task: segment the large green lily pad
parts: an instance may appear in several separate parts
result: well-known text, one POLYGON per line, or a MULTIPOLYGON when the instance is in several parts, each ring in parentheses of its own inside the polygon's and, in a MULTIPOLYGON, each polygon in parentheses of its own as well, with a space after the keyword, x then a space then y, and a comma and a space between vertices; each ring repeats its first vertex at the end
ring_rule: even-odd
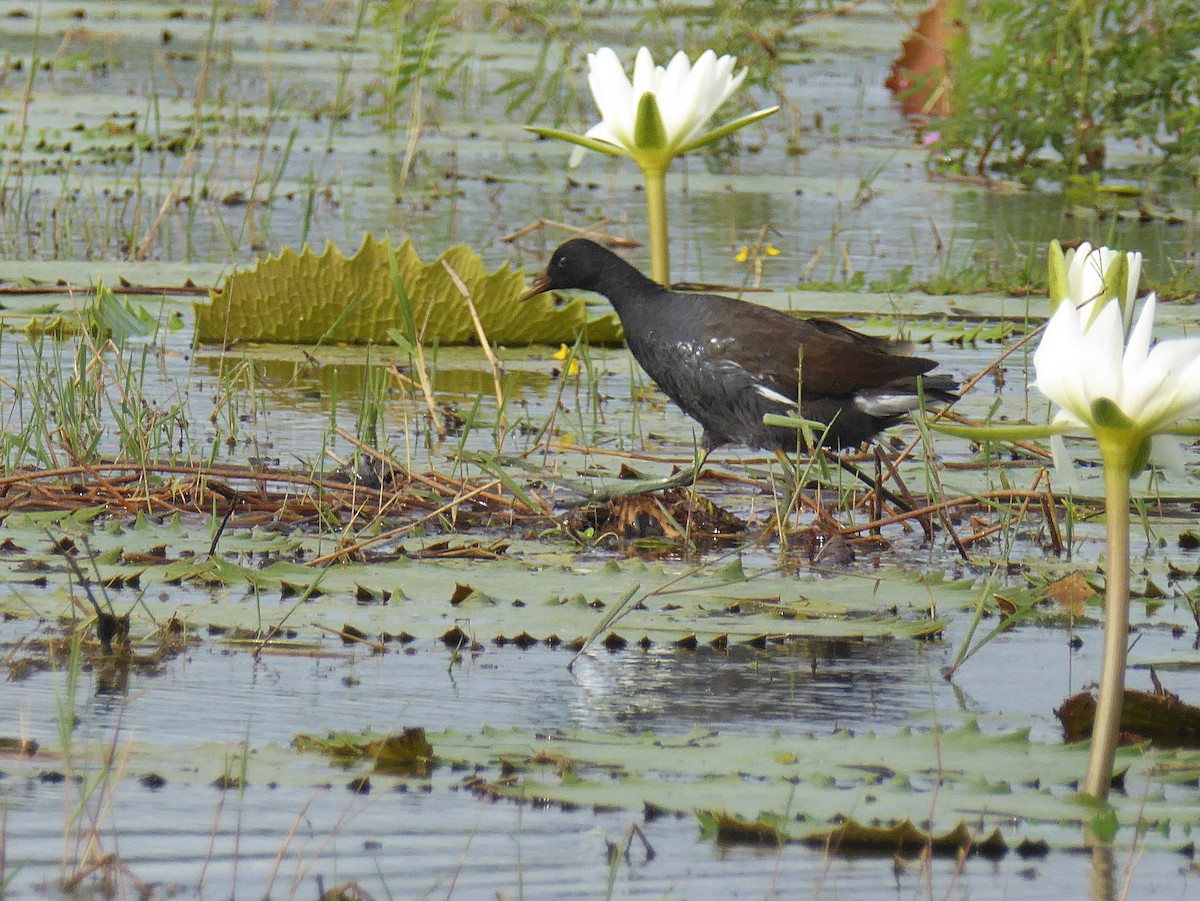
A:
POLYGON ((299 253, 289 248, 230 274, 211 295, 211 304, 196 306, 196 340, 201 343, 226 343, 233 340, 291 343, 388 343, 391 330, 407 331, 407 319, 392 280, 389 256, 394 254, 398 275, 409 301, 418 338, 425 343, 458 344, 479 342, 467 301, 448 269, 452 269, 467 289, 488 340, 493 344, 572 343, 582 334, 591 343, 617 343, 622 337, 615 313, 588 321, 585 302, 577 299, 558 307, 550 294, 517 302, 526 282, 523 272, 505 264, 490 274, 478 254, 466 246, 451 247, 432 263, 424 264, 409 240, 393 250, 389 242, 366 234, 357 252, 348 258, 330 242, 319 255, 306 245, 299 253))

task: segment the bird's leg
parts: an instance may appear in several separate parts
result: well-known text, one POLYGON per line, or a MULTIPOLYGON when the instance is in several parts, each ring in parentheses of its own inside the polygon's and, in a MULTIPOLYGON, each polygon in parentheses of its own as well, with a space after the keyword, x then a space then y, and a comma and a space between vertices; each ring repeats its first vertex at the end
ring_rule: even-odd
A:
MULTIPOLYGON (((712 449, 711 447, 705 445, 702 453, 695 455, 691 481, 691 489, 694 495, 696 492, 698 479, 702 469, 712 449)), ((683 546, 690 552, 693 548, 690 538, 694 505, 688 503, 688 514, 683 537, 683 546)))
MULTIPOLYGON (((881 482, 861 471, 858 467, 836 454, 832 454, 839 466, 902 511, 909 512, 913 509, 910 503, 883 486, 881 482)), ((796 492, 799 488, 798 480, 800 476, 796 466, 786 453, 781 450, 776 450, 775 455, 792 481, 796 492)))
POLYGON ((655 492, 675 488, 690 487, 694 489, 701 471, 712 449, 705 447, 702 453, 696 455, 692 466, 663 479, 651 479, 628 481, 594 491, 586 499, 586 503, 602 503, 617 497, 655 492))

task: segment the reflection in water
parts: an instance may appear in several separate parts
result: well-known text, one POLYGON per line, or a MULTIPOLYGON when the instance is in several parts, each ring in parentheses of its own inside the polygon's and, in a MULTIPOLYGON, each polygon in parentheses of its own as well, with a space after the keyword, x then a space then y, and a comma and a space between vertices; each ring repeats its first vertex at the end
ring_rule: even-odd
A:
MULTIPOLYGON (((406 357, 375 347, 304 349, 280 345, 261 345, 225 353, 197 350, 188 402, 197 421, 207 421, 211 413, 223 448, 231 461, 241 463, 249 456, 270 462, 323 460, 330 445, 340 445, 340 439, 329 438, 336 427, 355 431, 356 421, 367 427, 367 443, 404 448, 402 456, 425 444, 428 408, 420 389, 404 381, 413 376, 406 357), (230 403, 217 402, 229 391, 230 403), (397 365, 400 379, 388 370, 397 365), (236 440, 226 448, 226 440, 231 434, 236 440)), ((479 347, 442 348, 431 361, 431 376, 436 404, 464 421, 478 413, 477 423, 489 423, 471 430, 464 450, 494 451, 495 398, 493 376, 479 347)), ((544 348, 533 351, 520 350, 507 353, 502 378, 510 430, 514 432, 522 414, 539 425, 549 416, 549 407, 558 390, 551 352, 544 348)))
MULTIPOLYGON (((153 898, 317 898, 319 878, 327 889, 353 878, 371 898, 530 899, 716 899, 971 899, 975 901, 1074 901, 1087 875, 1088 857, 1060 854, 1053 865, 1037 871, 1014 854, 999 862, 937 858, 911 866, 888 855, 855 859, 826 855, 798 845, 771 848, 720 845, 698 840, 694 820, 663 817, 641 824, 657 854, 650 860, 637 850, 610 870, 606 842, 621 843, 635 815, 586 809, 564 810, 479 801, 465 792, 374 792, 366 797, 345 792, 343 778, 325 791, 252 785, 243 794, 169 783, 159 790, 124 785, 112 803, 121 824, 119 851, 123 867, 145 884, 162 889, 153 898), (190 890, 203 879, 203 891, 190 890)), ((47 895, 41 879, 53 883, 60 872, 63 841, 56 827, 62 821, 61 786, 38 785, 8 816, 8 859, 23 862, 9 894, 26 899, 47 895), (49 812, 56 819, 48 830, 36 829, 49 812)), ((1138 874, 1170 872, 1167 854, 1142 861, 1138 874)), ((122 896, 137 897, 134 886, 122 896)))
MULTIPOLYGON (((569 653, 539 647, 469 655, 453 666, 435 650, 373 656, 355 651, 317 658, 254 658, 212 645, 200 646, 165 664, 158 675, 133 674, 126 688, 100 673, 82 674, 80 699, 78 739, 107 741, 116 728, 169 747, 221 742, 250 742, 290 741, 296 731, 391 729, 418 725, 434 730, 452 727, 472 732, 484 725, 547 731, 577 727, 625 732, 684 733, 699 724, 726 731, 828 734, 836 729, 886 729, 908 722, 914 709, 936 711, 951 719, 957 706, 951 686, 932 674, 948 652, 942 646, 903 641, 863 642, 814 640, 762 652, 740 646, 725 653, 711 651, 634 650, 583 657, 568 671, 569 653)), ((32 738, 50 742, 56 735, 53 673, 21 682, 19 701, 32 738)))
POLYGON ((709 650, 687 653, 667 651, 581 659, 573 668, 582 692, 578 714, 585 725, 663 731, 690 730, 695 724, 747 731, 782 728, 824 734, 839 729, 885 728, 908 721, 913 709, 950 711, 957 707, 951 687, 939 678, 932 678, 927 646, 901 641, 868 642, 807 640, 777 650, 759 651, 739 646, 724 654, 709 650))
POLYGON ((1089 887, 1089 901, 1115 901, 1115 879, 1113 850, 1111 846, 1099 844, 1092 849, 1091 857, 1092 865, 1090 872, 1089 887))
MULTIPOLYGON (((407 378, 410 374, 407 358, 379 353, 377 348, 340 349, 331 357, 322 350, 320 365, 300 357, 295 347, 255 348, 246 358, 252 360, 257 374, 273 388, 299 393, 301 397, 320 398, 325 408, 332 399, 355 406, 372 388, 372 376, 395 364, 407 378)), ((433 373, 435 390, 451 401, 494 393, 492 376, 481 353, 476 349, 479 369, 465 365, 470 355, 470 348, 441 352, 455 357, 455 364, 438 366, 433 373)), ((552 383, 549 365, 546 370, 516 369, 504 372, 504 385, 514 401, 520 399, 526 391, 546 392, 552 383)), ((198 352, 196 359, 197 367, 213 378, 230 369, 230 357, 198 352)))

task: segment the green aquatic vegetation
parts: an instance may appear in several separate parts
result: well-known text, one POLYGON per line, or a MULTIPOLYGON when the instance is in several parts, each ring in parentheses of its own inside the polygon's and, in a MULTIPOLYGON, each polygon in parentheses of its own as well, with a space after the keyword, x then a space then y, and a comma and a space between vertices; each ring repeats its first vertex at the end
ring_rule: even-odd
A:
MULTIPOLYGON (((430 92, 437 100, 453 97, 453 76, 461 69, 465 68, 469 55, 465 53, 449 54, 447 46, 455 27, 455 5, 447 2, 420 3, 415 0, 387 0, 374 6, 373 27, 384 38, 378 49, 382 116, 389 134, 395 135, 401 126, 401 111, 404 105, 409 105, 408 127, 419 133, 422 123, 425 86, 430 82, 430 92)), ((411 161, 410 154, 402 168, 401 189, 411 161)), ((457 14, 463 16, 466 12, 460 9, 457 14)))
POLYGON ((929 344, 938 343, 968 345, 984 343, 995 344, 1005 343, 1032 331, 1031 326, 1010 321, 992 322, 945 318, 939 321, 921 320, 900 322, 893 316, 876 316, 863 322, 861 328, 870 332, 903 333, 906 339, 916 344, 929 344))
POLYGON ((177 314, 155 315, 143 304, 135 305, 119 297, 102 281, 98 281, 91 299, 81 310, 81 318, 95 341, 100 344, 110 340, 120 349, 132 338, 154 338, 161 328, 177 330, 184 325, 177 314))
MULTIPOLYGON (((906 728, 892 734, 836 732, 826 736, 749 735, 698 729, 686 735, 630 735, 567 730, 540 736, 523 730, 486 729, 475 735, 450 730, 428 735, 434 756, 452 769, 475 768, 469 787, 484 796, 586 807, 695 813, 704 831, 731 837, 757 835, 759 840, 802 841, 824 847, 836 841, 889 853, 910 842, 920 848, 929 836, 911 825, 920 822, 958 848, 988 849, 999 855, 1021 843, 1065 850, 1086 847, 1084 832, 1099 816, 1112 821, 1117 845, 1145 842, 1148 848, 1184 849, 1200 817, 1195 779, 1200 775, 1200 752, 1129 747, 1121 750, 1118 763, 1126 785, 1140 788, 1114 798, 1108 808, 1075 795, 1076 781, 1088 754, 1086 744, 1066 745, 1032 741, 1027 730, 985 732, 970 722, 954 730, 906 728)), ((337 748, 376 748, 387 736, 335 734, 324 737, 298 733, 292 744, 303 751, 333 753, 337 748)))
POLYGON ((100 283, 94 294, 76 311, 32 314, 23 330, 29 341, 16 343, 17 377, 13 389, 16 402, 5 412, 0 450, 8 470, 30 466, 49 468, 98 460, 103 446, 114 446, 120 458, 141 463, 182 448, 190 428, 186 399, 176 390, 174 396, 157 394, 150 384, 158 374, 162 336, 183 326, 178 313, 161 304, 155 314, 149 306, 127 302, 100 283))
POLYGON ((323 737, 301 734, 294 736, 292 744, 298 751, 322 753, 341 765, 350 768, 363 761, 371 762, 374 772, 390 775, 428 777, 438 762, 424 729, 419 727, 405 728, 401 733, 369 738, 347 733, 338 733, 323 737))
POLYGON ((940 634, 948 621, 930 611, 958 607, 964 585, 894 571, 875 578, 781 579, 777 571, 745 571, 741 565, 686 567, 635 560, 597 564, 573 562, 570 554, 554 566, 524 558, 508 546, 487 548, 460 541, 391 550, 359 562, 314 567, 299 561, 322 549, 323 539, 296 531, 286 535, 260 528, 224 531, 213 554, 215 519, 208 528, 192 528, 178 517, 162 522, 140 515, 133 523, 96 523, 78 511, 72 515, 10 513, 3 521, 4 534, 23 550, 19 558, 0 556, 0 578, 15 586, 30 586, 25 604, 49 617, 62 610, 68 572, 45 528, 90 550, 96 580, 139 593, 134 618, 148 615, 161 622, 178 616, 192 624, 255 629, 275 625, 288 614, 289 599, 313 589, 305 605, 305 620, 332 627, 348 621, 366 636, 406 635, 426 641, 445 641, 456 629, 479 641, 579 644, 602 624, 608 643, 724 647, 734 643, 763 648, 803 637, 880 638, 931 638, 940 634), (169 584, 189 590, 157 599, 151 588, 169 584), (377 598, 380 603, 346 609, 347 598, 377 598), (636 600, 615 618, 610 615, 626 597, 636 600), (212 604, 215 595, 229 602, 212 604))
POLYGON ((1069 174, 1104 169, 1113 140, 1135 140, 1153 160, 1194 161, 1200 153, 1200 69, 1196 67, 1195 50, 1200 41, 1200 9, 1190 0, 1166 0, 1151 5, 1118 0, 1061 4, 1030 4, 1020 0, 974 4, 973 51, 963 55, 954 71, 954 113, 940 124, 941 149, 961 167, 971 162, 979 172, 989 167, 1032 176, 1047 171, 1069 174))
POLYGON ((390 331, 415 327, 421 344, 457 344, 478 342, 467 301, 455 285, 453 274, 466 286, 488 340, 494 344, 573 343, 582 332, 592 344, 618 342, 621 329, 614 313, 589 320, 585 303, 578 299, 556 307, 553 297, 545 296, 517 304, 525 283, 524 274, 505 264, 489 274, 481 258, 470 247, 451 247, 432 263, 424 264, 409 240, 393 250, 390 243, 367 235, 354 256, 347 257, 331 244, 319 255, 306 245, 299 254, 290 249, 257 262, 252 268, 234 271, 211 295, 211 304, 196 306, 196 340, 202 343, 224 343, 235 340, 304 343, 388 343, 390 331), (409 305, 400 304, 390 274, 393 255, 409 305))

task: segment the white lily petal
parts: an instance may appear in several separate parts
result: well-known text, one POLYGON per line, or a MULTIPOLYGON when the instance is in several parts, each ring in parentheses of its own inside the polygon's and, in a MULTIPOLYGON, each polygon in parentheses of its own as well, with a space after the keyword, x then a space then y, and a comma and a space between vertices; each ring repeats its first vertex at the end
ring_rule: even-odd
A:
POLYGON ((1177 339, 1161 342, 1153 348, 1144 367, 1146 374, 1139 374, 1137 386, 1142 392, 1137 422, 1149 430, 1157 431, 1183 419, 1193 418, 1200 410, 1200 339, 1177 339))
POLYGON ((1071 289, 1071 298, 1078 306, 1082 299, 1079 295, 1078 288, 1081 278, 1080 273, 1086 259, 1091 252, 1091 245, 1087 242, 1083 242, 1079 247, 1068 250, 1064 254, 1067 267, 1068 283, 1071 289))
POLYGON ((1141 365, 1146 359, 1150 352, 1156 308, 1156 295, 1152 292, 1146 298, 1136 324, 1130 331, 1124 356, 1125 368, 1141 365))
POLYGON ((1090 421, 1092 402, 1099 397, 1108 397, 1115 400, 1120 381, 1119 373, 1103 373, 1107 366, 1104 360, 1119 365, 1119 357, 1112 359, 1120 350, 1119 335, 1114 335, 1110 314, 1084 328, 1081 320, 1087 314, 1066 302, 1060 305, 1048 324, 1042 340, 1034 356, 1039 391, 1065 410, 1084 421, 1090 421))
POLYGON ((1089 433, 1090 429, 1087 423, 1078 417, 1066 410, 1059 410, 1052 420, 1052 424, 1058 426, 1066 426, 1067 430, 1064 434, 1073 434, 1085 436, 1089 433))
POLYGON ((659 67, 655 66, 649 49, 643 46, 639 50, 636 56, 632 84, 632 91, 635 102, 646 92, 656 92, 661 76, 659 67))
POLYGON ((1091 322, 1096 318, 1103 306, 1104 283, 1103 278, 1102 251, 1106 248, 1098 248, 1083 258, 1079 269, 1077 282, 1073 287, 1073 294, 1076 305, 1084 307, 1087 312, 1085 320, 1091 322))
POLYGON ((1089 312, 1084 320, 1089 322, 1098 314, 1100 309, 1113 299, 1117 300, 1124 314, 1123 321, 1127 332, 1132 322, 1134 301, 1140 273, 1141 254, 1125 253, 1124 260, 1127 264, 1127 276, 1123 295, 1116 295, 1105 283, 1105 279, 1110 270, 1122 257, 1119 252, 1105 246, 1095 247, 1084 241, 1076 250, 1065 252, 1064 259, 1067 269, 1069 295, 1077 306, 1086 308, 1089 312))
MULTIPOLYGON (((1034 356, 1037 388, 1059 408, 1054 422, 1095 432, 1103 428, 1107 440, 1128 440, 1131 449, 1150 439, 1151 461, 1169 473, 1180 475, 1183 461, 1178 442, 1168 432, 1200 417, 1200 338, 1175 339, 1153 342, 1157 298, 1150 293, 1135 318, 1133 300, 1140 275, 1141 255, 1133 252, 1123 258, 1108 248, 1091 249, 1087 244, 1066 255, 1070 300, 1087 301, 1086 292, 1104 291, 1104 274, 1123 261, 1129 275, 1118 296, 1106 297, 1095 311, 1076 308, 1075 304, 1060 303, 1051 317, 1034 356), (1128 420, 1126 438, 1113 433, 1122 427, 1108 419, 1096 423, 1094 403, 1102 398, 1115 403, 1128 420)), ((1052 449, 1059 474, 1070 478, 1065 444, 1057 437, 1052 440, 1052 449)))
POLYGON ((679 136, 686 125, 686 118, 690 112, 692 105, 687 96, 688 86, 695 70, 685 53, 679 52, 670 61, 657 88, 657 97, 668 140, 668 145, 672 147, 677 145, 679 136))
POLYGON ((1156 304, 1155 297, 1152 293, 1147 297, 1141 313, 1128 337, 1121 364, 1121 398, 1117 401, 1123 410, 1139 411, 1154 396, 1166 375, 1159 367, 1151 367, 1146 364, 1150 353, 1156 304))
MULTIPOLYGON (((1082 347, 1085 352, 1080 360, 1082 367, 1080 375, 1090 407, 1092 402, 1106 397, 1120 405, 1122 377, 1121 369, 1124 347, 1124 331, 1120 310, 1114 304, 1107 304, 1096 313, 1085 327, 1082 347)), ((1122 409, 1128 415, 1130 411, 1122 409)))
MULTIPOLYGON (((621 147, 626 146, 611 130, 604 121, 593 126, 585 132, 585 136, 621 147)), ((568 162, 568 168, 574 168, 578 166, 589 149, 580 145, 575 145, 568 162)))
POLYGON ((616 143, 632 149, 633 128, 636 114, 636 106, 631 85, 616 54, 609 48, 605 47, 588 56, 589 67, 588 82, 603 122, 608 128, 616 143))
POLYGON ((1156 467, 1163 471, 1164 475, 1182 480, 1186 477, 1185 461, 1178 441, 1174 436, 1159 434, 1152 437, 1151 460, 1156 467))
POLYGON ((749 70, 745 67, 735 76, 731 75, 736 63, 736 57, 725 55, 716 60, 710 78, 710 86, 706 95, 709 102, 703 119, 699 121, 686 137, 685 142, 699 137, 707 122, 721 105, 737 90, 745 79, 749 70))
MULTIPOLYGON (((719 57, 711 50, 704 51, 693 65, 684 51, 676 53, 664 67, 655 65, 649 49, 643 46, 637 52, 631 77, 627 75, 616 54, 611 48, 603 47, 588 55, 588 82, 601 115, 601 123, 589 130, 588 135, 623 148, 638 162, 660 165, 678 153, 691 142, 703 137, 708 122, 722 104, 745 80, 748 70, 732 75, 737 59, 728 55, 719 57), (635 141, 638 107, 646 92, 654 95, 666 137, 666 147, 639 148, 635 141)), ((574 150, 571 157, 571 164, 577 164, 584 151, 574 150)))
MULTIPOLYGON (((729 78, 722 93, 720 103, 722 103, 732 95, 741 85, 747 76, 749 71, 749 67, 743 67, 741 71, 729 78)), ((729 61, 729 67, 730 73, 736 64, 736 58, 732 57, 724 57, 729 61)))
POLYGON ((1063 265, 1067 267, 1067 280, 1070 281, 1071 275, 1075 268, 1075 260, 1079 258, 1079 254, 1086 246, 1090 251, 1092 247, 1086 240, 1078 247, 1070 247, 1065 251, 1062 252, 1063 265))
POLYGON ((1057 487, 1059 491, 1065 490, 1070 491, 1078 489, 1080 484, 1072 457, 1068 453, 1063 435, 1051 435, 1051 449, 1053 462, 1059 483, 1057 487))
POLYGON ((685 53, 681 51, 674 55, 668 64, 656 89, 661 96, 665 105, 677 105, 680 101, 680 96, 694 68, 685 53))
POLYGON ((1162 342, 1163 344, 1172 343, 1177 343, 1179 347, 1171 349, 1178 352, 1181 357, 1191 357, 1185 362, 1181 360, 1172 361, 1173 368, 1178 368, 1179 373, 1178 380, 1184 391, 1190 394, 1200 393, 1200 339, 1180 339, 1176 342, 1162 342))
POLYGON ((1128 267, 1128 276, 1125 296, 1123 300, 1123 310, 1127 332, 1133 320, 1136 303, 1136 295, 1140 279, 1142 256, 1141 252, 1128 252, 1126 256, 1128 267))
POLYGON ((673 145, 679 146, 699 133, 716 110, 716 102, 720 92, 715 80, 716 55, 711 51, 705 51, 692 67, 688 76, 681 86, 681 92, 677 100, 675 128, 672 134, 673 145))
POLYGON ((1046 327, 1043 337, 1034 355, 1034 362, 1036 373, 1036 386, 1043 395, 1059 406, 1077 413, 1086 403, 1078 377, 1079 371, 1075 361, 1082 342, 1082 332, 1079 321, 1079 313, 1073 304, 1062 303, 1052 316, 1046 327))

